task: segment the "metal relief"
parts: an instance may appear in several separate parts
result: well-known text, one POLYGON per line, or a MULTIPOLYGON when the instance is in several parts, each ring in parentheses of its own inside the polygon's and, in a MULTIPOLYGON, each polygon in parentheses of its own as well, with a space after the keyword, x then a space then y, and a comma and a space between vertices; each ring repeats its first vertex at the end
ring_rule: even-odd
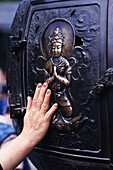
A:
MULTIPOLYGON (((15 22, 13 22, 11 30, 11 35, 9 38, 9 51, 8 56, 7 75, 8 79, 7 81, 9 97, 10 108, 11 118, 18 119, 22 119, 25 109, 25 104, 24 106, 25 100, 23 102, 22 89, 21 87, 22 83, 21 77, 23 76, 21 73, 22 66, 21 64, 23 61, 22 52, 25 50, 26 46, 26 41, 23 34, 24 32, 22 28, 22 24, 24 19, 24 15, 25 15, 27 10, 24 8, 28 6, 28 2, 27 1, 23 1, 22 4, 23 5, 19 8, 18 9, 14 19, 15 22)), ((19 127, 18 128, 19 130, 19 127)))
POLYGON ((28 5, 29 5, 27 1, 22 1, 21 3, 21 7, 18 7, 14 20, 16 20, 16 22, 13 22, 12 26, 11 30, 12 28, 12 34, 15 36, 19 36, 19 31, 21 31, 23 22, 24 21, 24 17, 26 14, 28 5))
POLYGON ((105 91, 105 89, 107 89, 109 87, 113 87, 113 68, 110 68, 106 70, 104 76, 95 84, 94 88, 90 91, 89 95, 89 99, 88 102, 92 100, 90 99, 98 99, 98 100, 102 98, 102 96, 105 91))
MULTIPOLYGON (((75 57, 71 57, 70 55, 73 48, 74 43, 75 39, 75 35, 74 30, 72 26, 68 21, 61 19, 57 19, 48 26, 44 32, 43 36, 42 37, 42 45, 41 43, 43 54, 45 54, 46 59, 42 56, 37 57, 37 64, 41 62, 38 61, 39 60, 41 59, 45 61, 45 65, 42 69, 37 66, 36 69, 40 72, 44 72, 44 81, 46 81, 49 85, 50 90, 51 89, 52 93, 51 102, 51 106, 54 102, 58 103, 58 108, 55 114, 54 115, 52 122, 53 126, 57 128, 60 132, 67 131, 71 131, 72 129, 76 129, 79 127, 79 123, 81 123, 87 120, 89 118, 85 117, 82 117, 81 113, 78 114, 80 115, 75 116, 73 112, 73 108, 72 104, 73 100, 70 90, 72 75, 72 70, 77 64, 75 57), (56 26, 60 26, 60 28, 58 27, 56 26), (71 61, 72 63, 69 62, 71 61)), ((77 79, 74 78, 75 82, 77 79)))
POLYGON ((24 0, 20 4, 13 22, 11 35, 9 39, 9 43, 8 68, 7 72, 10 113, 17 134, 20 134, 23 128, 23 119, 25 114, 27 103, 27 97, 29 94, 32 98, 36 87, 39 82, 43 83, 46 81, 52 92, 50 106, 57 101, 58 107, 51 120, 50 127, 46 136, 34 149, 29 156, 35 166, 39 169, 59 169, 63 168, 70 169, 111 169, 113 160, 112 147, 113 140, 112 135, 113 128, 112 127, 112 109, 113 74, 112 61, 112 38, 112 25, 110 21, 112 15, 112 1, 102 0, 94 0, 90 1, 86 0, 74 1, 52 0, 24 0))
MULTIPOLYGON (((45 138, 46 144, 49 143, 50 145, 61 146, 69 148, 78 148, 83 149, 85 148, 96 151, 100 149, 100 140, 98 136, 100 135, 98 120, 99 122, 99 114, 98 105, 95 101, 87 103, 89 93, 97 81, 99 76, 97 72, 99 65, 99 50, 98 52, 99 44, 99 19, 96 15, 94 20, 95 10, 98 11, 98 6, 94 5, 89 13, 88 7, 83 7, 83 9, 78 7, 68 8, 61 10, 60 9, 50 10, 49 12, 43 11, 35 12, 32 17, 31 24, 29 30, 27 47, 28 63, 29 66, 28 71, 28 89, 29 95, 33 96, 35 87, 38 82, 42 82, 46 81, 49 85, 49 87, 52 91, 51 101, 51 105, 56 101, 59 105, 59 106, 53 117, 50 130, 47 137, 45 138), (94 139, 95 143, 95 149, 93 146, 93 142, 91 143, 94 139)), ((95 14, 98 15, 98 12, 95 14)))

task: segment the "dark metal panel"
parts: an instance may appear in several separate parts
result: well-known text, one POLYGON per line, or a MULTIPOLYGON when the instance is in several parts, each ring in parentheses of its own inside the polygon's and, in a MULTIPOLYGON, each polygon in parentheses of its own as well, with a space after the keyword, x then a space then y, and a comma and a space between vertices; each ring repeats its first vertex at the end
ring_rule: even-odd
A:
MULTIPOLYGON (((30 9, 31 9, 29 24, 27 26, 30 24, 30 29, 28 26, 26 32, 26 36, 27 35, 30 42, 30 46, 28 41, 28 43, 27 49, 28 48, 28 58, 31 59, 31 63, 29 63, 28 66, 31 64, 33 66, 32 67, 31 71, 28 71, 28 86, 30 90, 28 90, 29 92, 31 91, 30 95, 32 95, 33 91, 34 91, 32 85, 29 84, 31 77, 34 79, 33 76, 33 71, 34 73, 36 72, 34 64, 36 63, 35 60, 36 62, 35 58, 37 58, 37 53, 40 55, 42 55, 40 49, 38 39, 41 37, 38 37, 38 35, 42 34, 42 33, 44 29, 47 25, 49 21, 58 17, 59 19, 62 15, 65 19, 68 19, 73 23, 69 17, 69 16, 74 15, 74 11, 77 11, 77 9, 83 8, 84 12, 86 9, 86 14, 88 10, 88 7, 90 10, 88 11, 92 12, 94 10, 92 6, 94 6, 97 13, 95 14, 100 16, 98 16, 98 18, 99 29, 100 33, 100 38, 99 36, 101 43, 99 44, 95 44, 98 46, 94 47, 94 43, 93 45, 92 52, 95 57, 100 55, 101 57, 100 56, 97 60, 93 59, 97 62, 99 62, 99 68, 98 65, 95 74, 98 74, 97 78, 95 80, 94 79, 92 84, 93 86, 106 69, 106 26, 103 30, 103 23, 107 22, 106 21, 107 15, 107 3, 102 3, 99 1, 91 1, 88 6, 88 2, 86 1, 81 1, 81 3, 78 1, 71 1, 71 2, 69 5, 68 2, 56 3, 39 5, 31 5, 30 9), (36 27, 38 28, 37 31, 37 42, 36 41, 37 49, 35 49, 31 51, 29 49, 33 49, 34 44, 33 43, 35 39, 35 31, 36 27), (34 15, 36 19, 36 15, 38 19, 36 22, 34 19, 34 15), (104 14, 104 18, 103 16, 102 20, 99 20, 102 16, 102 14, 104 14), (102 41, 102 39, 104 36, 105 41, 102 41), (42 18, 43 22, 40 21, 40 18, 42 18), (66 6, 66 10, 62 7, 66 6), (40 27, 36 26, 36 24, 38 25, 39 22, 39 26, 40 27), (39 30, 41 30, 39 34, 38 32, 39 30), (100 45, 100 49, 98 48, 99 46, 97 45, 100 45), (96 48, 96 51, 93 49, 96 48), (59 10, 62 9, 62 11, 59 10), (56 16, 55 14, 56 11, 56 16), (68 14, 70 13, 71 15, 68 14), (44 14, 45 12, 45 16, 44 14), (103 48, 104 46, 104 50, 103 48), (32 56, 33 54, 33 58, 32 56)), ((79 28, 76 28, 75 26, 76 34, 78 30, 78 35, 80 36, 79 28)), ((91 36, 92 33, 90 33, 91 30, 88 30, 90 35, 87 35, 90 36, 91 36)), ((43 79, 39 78, 40 79, 38 80, 43 82, 43 79)), ((92 30, 95 29, 98 29, 95 27, 93 27, 92 30)), ((87 39, 85 43, 87 43, 87 41, 91 41, 87 39)), ((89 23, 86 22, 89 27, 89 23)), ((94 66, 95 65, 92 65, 92 69, 94 66)), ((76 19, 75 17, 75 21, 76 23, 76 19)), ((94 75, 94 71, 93 69, 93 73, 94 75)), ((40 77, 39 73, 38 76, 39 77, 40 77)), ((88 38, 90 39, 92 37, 88 38)), ((98 41, 97 41, 98 43, 100 42, 98 41)), ((33 81, 34 80, 30 81, 33 82, 33 81)), ((77 84, 73 85, 76 86, 76 85, 77 84)), ((74 21, 74 16, 73 19, 74 21)), ((96 24, 95 25, 98 27, 96 24)), ((90 47, 89 50, 91 49, 90 47)))
MULTIPOLYGON (((112 139, 111 135, 112 127, 111 103, 108 103, 112 97, 110 92, 108 99, 106 89, 111 86, 112 79, 110 74, 113 70, 109 70, 104 74, 111 60, 111 50, 107 45, 107 39, 110 44, 110 36, 107 35, 112 32, 110 22, 107 21, 109 15, 109 19, 111 15, 112 2, 99 0, 55 1, 38 1, 34 0, 28 1, 27 0, 22 2, 17 11, 12 27, 12 36, 10 37, 9 60, 8 75, 9 99, 10 103, 11 115, 15 120, 16 128, 20 131, 22 128, 22 121, 26 105, 26 99, 27 95, 33 96, 35 88, 38 82, 43 82, 47 80, 45 74, 40 74, 43 70, 47 73, 46 67, 48 63, 53 64, 54 70, 55 68, 52 59, 48 58, 49 54, 46 47, 49 43, 49 36, 53 35, 56 25, 63 31, 68 28, 68 32, 72 28, 75 32, 69 41, 72 45, 73 49, 71 55, 68 49, 65 53, 66 48, 62 51, 65 57, 65 60, 62 56, 62 61, 69 64, 74 67, 70 70, 72 74, 68 73, 71 75, 72 81, 70 87, 70 92, 67 96, 68 87, 60 85, 60 87, 64 89, 63 93, 56 91, 67 100, 68 106, 72 108, 72 113, 66 117, 61 108, 54 114, 60 115, 61 120, 57 115, 56 123, 52 120, 50 128, 48 133, 44 140, 37 146, 30 156, 36 166, 40 169, 51 169, 55 165, 57 169, 63 168, 72 169, 83 169, 92 170, 97 166, 99 170, 104 168, 109 169, 109 161, 112 160, 112 139), (110 56, 108 59, 107 51, 110 56), (51 31, 51 35, 49 35, 49 30, 51 31), (108 132, 110 128, 110 137, 108 132), (75 39, 74 44, 71 42, 75 39), (73 101, 70 100, 72 96, 73 101), (110 140, 110 147, 109 144, 109 138, 110 140), (51 160, 53 156, 53 162, 51 160)), ((62 74, 64 70, 62 71, 58 68, 56 69, 62 74)), ((51 98, 51 104, 54 102, 55 98, 51 98)), ((54 92, 54 88, 50 85, 52 92, 54 92)), ((64 42, 68 45, 68 40, 64 42)), ((56 95, 53 93, 52 97, 56 95)), ((59 105, 62 103, 60 103, 58 99, 59 105)))
POLYGON ((66 155, 62 156, 60 154, 60 156, 53 153, 54 154, 49 154, 44 151, 40 152, 40 151, 36 149, 32 151, 28 157, 30 158, 33 164, 37 167, 37 164, 39 169, 40 170, 53 170, 53 166, 54 168, 54 170, 63 170, 61 169, 70 170, 96 170, 94 169, 100 170, 104 170, 111 169, 107 161, 104 160, 104 163, 102 163, 98 160, 94 160, 94 158, 92 161, 87 158, 83 159, 77 158, 73 158, 66 155), (38 153, 40 154, 37 154, 38 153))
POLYGON ((109 0, 108 9, 108 21, 107 19, 108 23, 108 35, 107 33, 108 37, 107 47, 108 51, 108 68, 113 67, 113 1, 111 0, 109 0))
POLYGON ((108 90, 108 116, 109 130, 110 144, 110 164, 113 169, 113 133, 112 135, 113 131, 113 127, 112 125, 113 117, 113 110, 112 112, 113 106, 112 102, 113 100, 113 88, 112 88, 108 90))

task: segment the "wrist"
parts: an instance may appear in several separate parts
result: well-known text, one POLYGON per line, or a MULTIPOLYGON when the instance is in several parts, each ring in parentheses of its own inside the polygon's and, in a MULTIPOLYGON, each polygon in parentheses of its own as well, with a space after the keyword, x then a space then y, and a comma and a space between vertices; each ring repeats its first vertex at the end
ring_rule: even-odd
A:
POLYGON ((25 147, 26 147, 30 150, 32 150, 37 144, 38 143, 39 143, 41 139, 40 138, 40 134, 38 134, 36 135, 33 131, 32 133, 28 132, 30 133, 26 132, 27 131, 23 129, 23 130, 20 135, 20 136, 22 139, 25 145, 25 147))
POLYGON ((33 149, 35 145, 33 140, 31 140, 29 135, 28 135, 23 132, 21 132, 21 134, 17 137, 21 140, 19 141, 22 142, 24 146, 25 149, 26 147, 26 151, 27 149, 29 153, 32 149, 33 149))

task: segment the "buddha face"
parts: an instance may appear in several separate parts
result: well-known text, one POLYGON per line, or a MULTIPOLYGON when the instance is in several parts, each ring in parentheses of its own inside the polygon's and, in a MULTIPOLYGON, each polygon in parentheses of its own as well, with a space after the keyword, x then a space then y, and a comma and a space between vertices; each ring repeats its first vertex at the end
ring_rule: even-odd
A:
POLYGON ((56 58, 60 56, 61 54, 62 48, 62 44, 58 42, 54 42, 53 44, 52 42, 51 49, 52 56, 56 58))

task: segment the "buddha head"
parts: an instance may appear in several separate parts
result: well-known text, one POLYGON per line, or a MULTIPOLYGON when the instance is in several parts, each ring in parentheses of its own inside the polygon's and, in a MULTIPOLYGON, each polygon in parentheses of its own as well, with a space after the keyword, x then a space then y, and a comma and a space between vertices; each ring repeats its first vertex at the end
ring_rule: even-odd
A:
POLYGON ((50 41, 49 44, 51 51, 52 56, 56 58, 57 58, 61 55, 63 46, 65 45, 64 39, 65 35, 63 35, 61 30, 58 28, 56 28, 52 35, 49 37, 50 41))

